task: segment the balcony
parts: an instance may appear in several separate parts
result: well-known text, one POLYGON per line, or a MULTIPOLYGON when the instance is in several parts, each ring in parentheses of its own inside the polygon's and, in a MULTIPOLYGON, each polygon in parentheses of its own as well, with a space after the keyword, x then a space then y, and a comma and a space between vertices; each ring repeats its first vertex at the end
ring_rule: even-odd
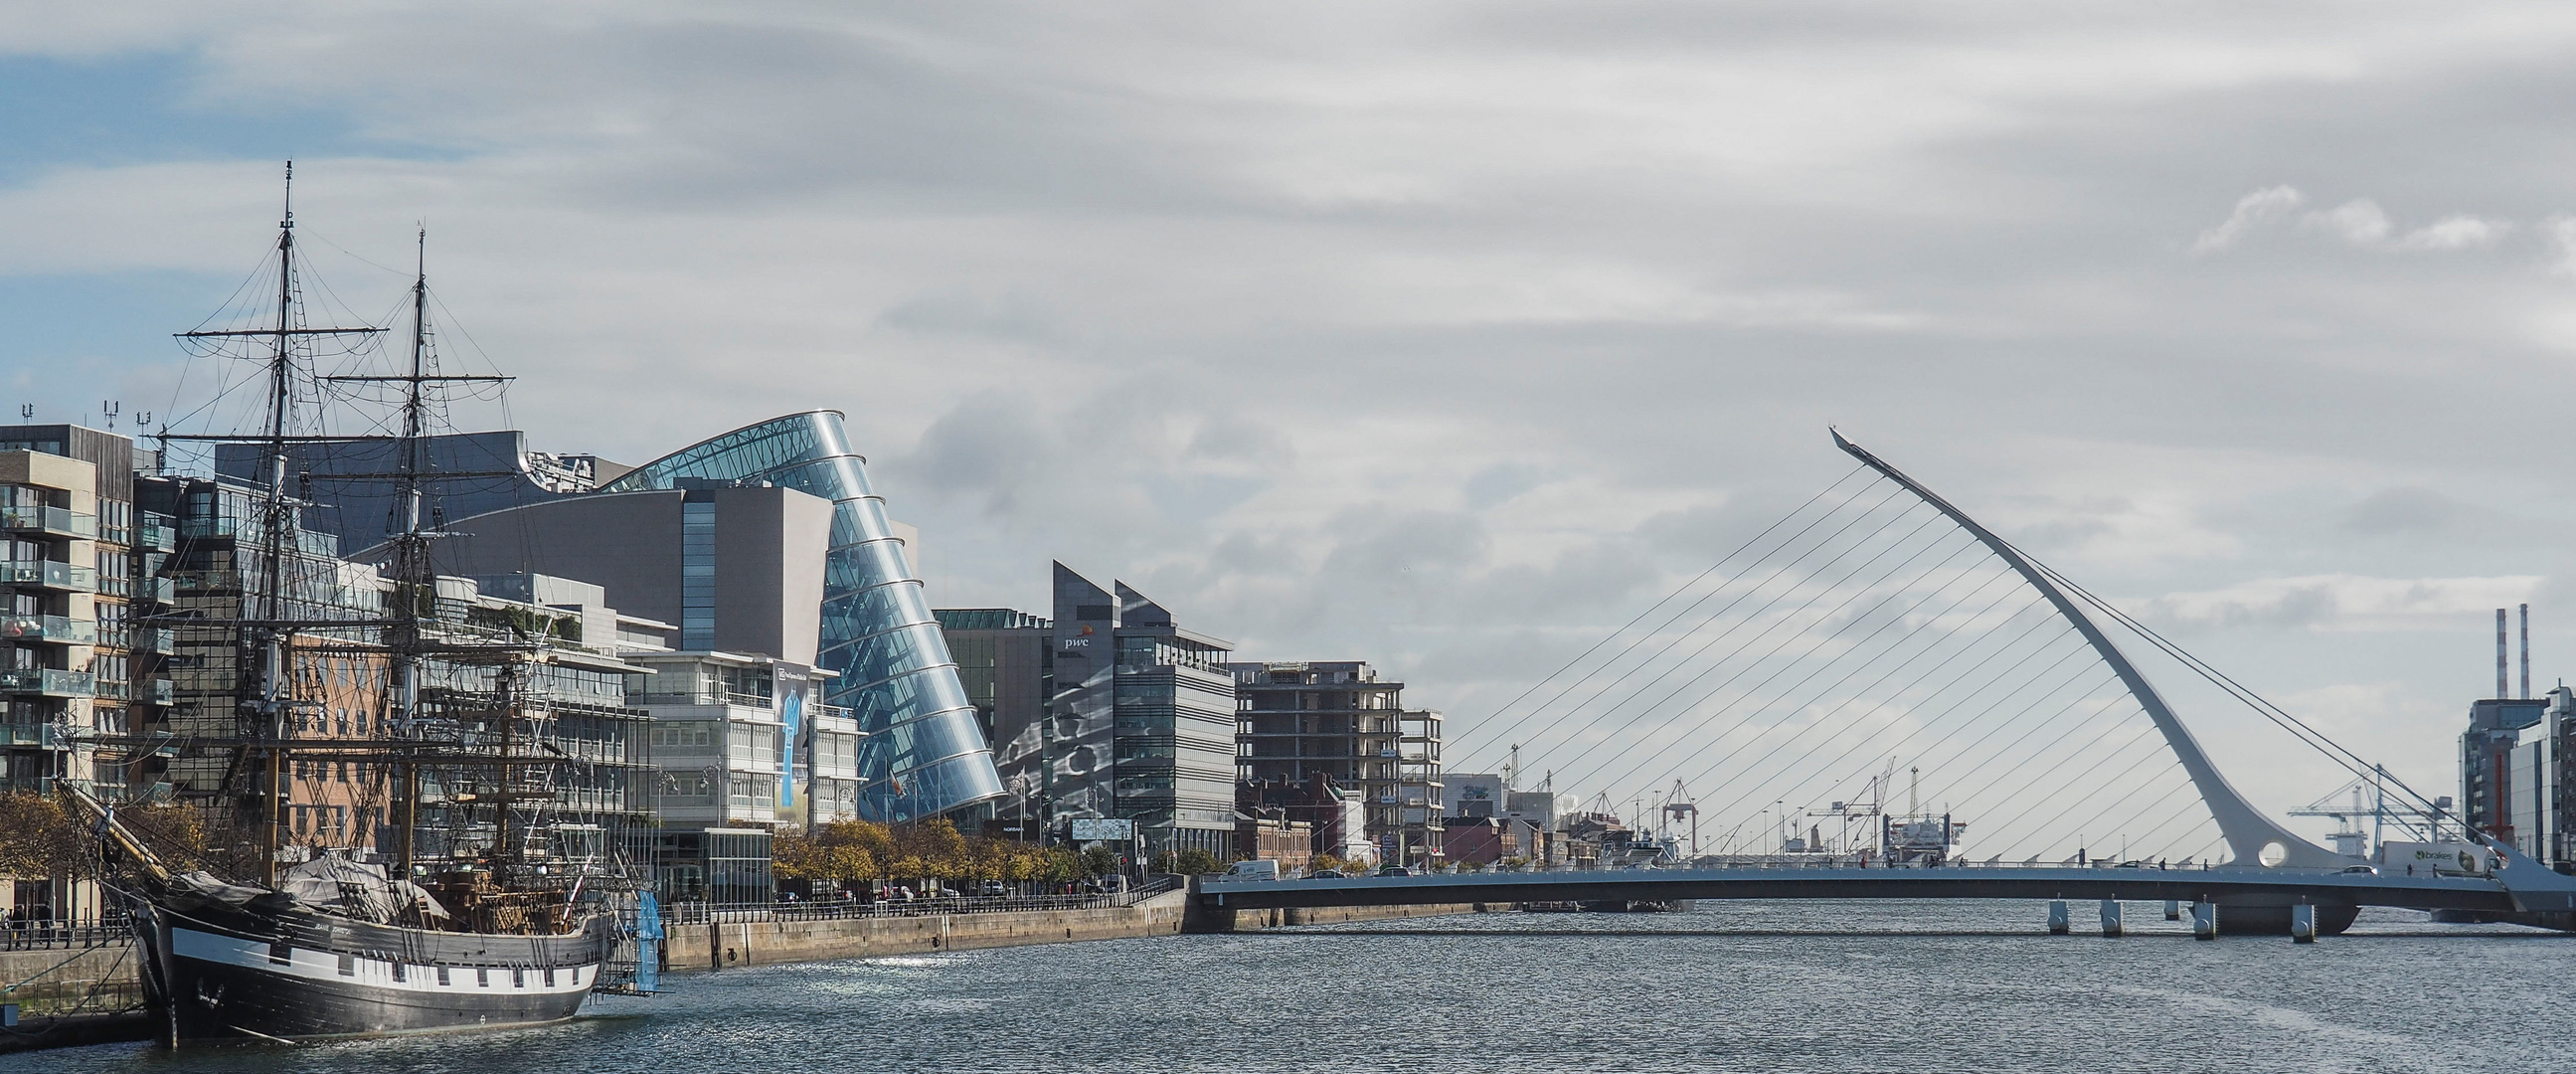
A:
POLYGON ((94 683, 95 698, 107 700, 126 700, 129 696, 129 683, 117 680, 99 680, 94 683))
POLYGON ((95 677, 89 673, 54 669, 29 668, 0 670, 0 693, 35 694, 47 697, 84 698, 95 696, 95 677))
POLYGON ((166 677, 156 677, 149 680, 143 700, 155 705, 166 706, 174 704, 174 688, 171 680, 166 677))
POLYGON ((85 539, 95 539, 99 530, 95 514, 77 514, 62 508, 25 506, 0 507, 0 529, 42 533, 47 535, 85 539))
POLYGON ((153 627, 132 628, 129 645, 135 652, 147 652, 167 655, 174 651, 172 631, 153 627))
POLYGON ((95 623, 59 616, 9 615, 0 617, 0 640, 17 641, 42 641, 69 644, 95 644, 98 638, 95 623))
POLYGON ((63 734, 64 727, 54 724, 0 724, 0 747, 15 746, 33 746, 45 748, 62 748, 68 744, 63 734))
POLYGON ((95 569, 60 562, 16 560, 0 562, 0 583, 94 593, 97 588, 97 573, 95 569))
POLYGON ((167 552, 175 549, 176 530, 175 521, 167 516, 144 512, 136 531, 138 548, 167 552))
POLYGON ((175 603, 176 580, 167 576, 136 580, 134 596, 138 600, 167 605, 175 603))

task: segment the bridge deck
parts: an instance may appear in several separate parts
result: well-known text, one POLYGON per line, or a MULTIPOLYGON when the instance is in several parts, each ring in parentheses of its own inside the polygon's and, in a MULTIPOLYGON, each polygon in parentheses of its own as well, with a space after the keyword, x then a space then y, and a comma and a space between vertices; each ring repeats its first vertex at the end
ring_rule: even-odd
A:
POLYGON ((2318 904, 2509 912, 2522 908, 2500 882, 2481 878, 2324 873, 2269 869, 2191 869, 2036 867, 1961 867, 1929 869, 1654 869, 1571 872, 1513 872, 1265 881, 1204 880, 1198 897, 1210 908, 1229 910, 1486 902, 1653 901, 1748 899, 2069 899, 2176 900, 2248 905, 2318 904))

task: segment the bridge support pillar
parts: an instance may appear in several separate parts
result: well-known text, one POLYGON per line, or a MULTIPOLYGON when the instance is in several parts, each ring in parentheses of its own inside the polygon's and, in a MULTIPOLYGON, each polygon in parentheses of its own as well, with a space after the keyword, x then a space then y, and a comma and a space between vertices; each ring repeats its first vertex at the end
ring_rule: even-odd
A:
POLYGON ((2067 935, 2070 930, 2070 920, 2067 903, 2062 900, 2053 900, 2048 905, 2048 930, 2050 935, 2067 935))
POLYGON ((2105 938, 2114 938, 2122 936, 2124 932, 2121 905, 2119 900, 2107 898, 2101 901, 2100 910, 2102 933, 2105 938))
POLYGON ((2179 900, 2170 899, 2165 901, 2164 912, 2164 919, 2168 921, 2179 921, 2181 917, 2179 900))
POLYGON ((2214 940, 2218 934, 2218 908, 2216 904, 2208 901, 2201 901, 2193 903, 2193 935, 2196 940, 2214 940))
POLYGON ((2317 936, 2316 908, 2313 904, 2301 903, 2291 907, 2291 935, 2295 943, 2314 943, 2317 936))

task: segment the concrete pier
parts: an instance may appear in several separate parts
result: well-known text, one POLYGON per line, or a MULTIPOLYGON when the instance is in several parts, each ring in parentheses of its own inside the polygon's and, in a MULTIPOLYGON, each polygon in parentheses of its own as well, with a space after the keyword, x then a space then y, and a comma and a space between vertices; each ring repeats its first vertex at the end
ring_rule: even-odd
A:
POLYGON ((2164 905, 2164 919, 2168 921, 2179 921, 2181 917, 2180 904, 2179 900, 2167 899, 2164 905))
POLYGON ((2107 938, 2117 938, 2124 934, 2121 904, 2115 899, 2101 899, 2100 910, 2102 935, 2107 938))
POLYGON ((2067 903, 2062 900, 2052 900, 2048 905, 2048 930, 2050 935, 2067 935, 2070 931, 2070 920, 2067 903))
POLYGON ((2295 943, 2314 943, 2318 933, 2316 907, 2307 903, 2300 903, 2291 908, 2291 935, 2295 943))
POLYGON ((2193 936, 2199 940, 2214 940, 2218 934, 2217 904, 2208 902, 2195 902, 2192 907, 2193 919, 2193 936))

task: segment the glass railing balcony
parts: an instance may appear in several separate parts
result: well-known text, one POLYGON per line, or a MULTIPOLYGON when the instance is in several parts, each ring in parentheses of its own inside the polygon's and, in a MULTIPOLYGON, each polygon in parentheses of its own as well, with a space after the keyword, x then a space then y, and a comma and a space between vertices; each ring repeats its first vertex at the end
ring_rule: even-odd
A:
POLYGON ((83 698, 94 696, 96 686, 93 674, 55 669, 26 668, 0 670, 0 693, 38 694, 49 697, 83 698))
POLYGON ((62 508, 25 506, 0 506, 0 528, 24 531, 34 531, 59 536, 94 539, 99 531, 95 514, 78 514, 62 508))
POLYGON ((174 688, 171 680, 165 677, 157 677, 148 681, 143 700, 155 705, 167 706, 174 703, 174 688))
POLYGON ((168 577, 157 577, 138 580, 134 595, 136 599, 166 604, 174 603, 176 586, 175 580, 168 577))
POLYGON ((129 647, 138 652, 146 652, 167 654, 173 651, 172 636, 170 631, 154 627, 132 628, 128 642, 129 647))
POLYGON ((0 583, 70 590, 80 592, 94 592, 97 587, 97 571, 93 568, 51 561, 0 561, 0 583))
POLYGON ((146 514, 136 530, 137 544, 141 548, 165 552, 174 550, 177 533, 175 521, 165 516, 146 514))
POLYGON ((62 729, 58 724, 0 724, 0 745, 55 747, 63 744, 62 729))
POLYGON ((95 623, 59 616, 9 615, 0 617, 0 640, 25 641, 47 641, 71 644, 96 644, 97 632, 95 623))

